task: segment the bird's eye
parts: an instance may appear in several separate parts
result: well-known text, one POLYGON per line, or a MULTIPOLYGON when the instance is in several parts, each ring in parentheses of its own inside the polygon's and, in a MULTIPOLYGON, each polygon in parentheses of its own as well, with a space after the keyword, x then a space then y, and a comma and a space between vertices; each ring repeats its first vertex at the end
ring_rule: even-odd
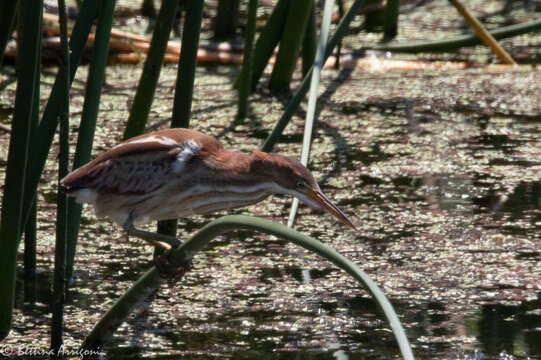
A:
POLYGON ((302 180, 298 180, 296 184, 296 187, 299 189, 301 189, 305 187, 305 182, 302 180))

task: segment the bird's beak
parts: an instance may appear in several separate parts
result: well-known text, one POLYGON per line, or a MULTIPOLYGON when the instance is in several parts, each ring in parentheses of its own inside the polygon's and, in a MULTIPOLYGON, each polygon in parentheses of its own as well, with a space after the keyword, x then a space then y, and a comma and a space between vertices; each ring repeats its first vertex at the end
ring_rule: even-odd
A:
POLYGON ((354 224, 347 217, 342 210, 341 210, 329 200, 327 196, 322 193, 321 191, 312 189, 311 187, 307 187, 307 196, 312 200, 318 204, 324 209, 336 217, 340 221, 344 224, 351 227, 355 230, 357 230, 354 224))

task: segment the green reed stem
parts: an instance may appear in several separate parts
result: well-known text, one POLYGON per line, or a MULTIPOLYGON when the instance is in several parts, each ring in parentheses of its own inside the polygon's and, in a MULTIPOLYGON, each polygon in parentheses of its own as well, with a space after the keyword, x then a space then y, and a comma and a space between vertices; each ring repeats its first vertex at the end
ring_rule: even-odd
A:
MULTIPOLYGON (((34 306, 36 299, 36 253, 37 241, 37 199, 34 198, 30 212, 30 216, 24 227, 24 302, 34 306)), ((37 68, 35 74, 35 85, 34 102, 32 108, 32 119, 30 131, 30 140, 36 136, 36 132, 39 125, 40 113, 40 87, 41 61, 36 63, 37 68)), ((36 55, 41 59, 41 46, 36 49, 40 52, 36 55)), ((40 33, 40 44, 42 35, 40 33)), ((29 162, 27 161, 27 167, 29 162)))
MULTIPOLYGON (((352 276, 374 299, 389 323, 405 359, 413 359, 413 354, 404 330, 391 304, 382 291, 358 266, 328 246, 308 236, 279 224, 264 219, 246 216, 237 215, 222 217, 206 225, 187 241, 174 250, 170 258, 171 264, 183 267, 195 254, 204 249, 211 240, 222 233, 232 230, 247 229, 277 236, 285 239, 325 258, 352 276)), ((82 349, 93 350, 101 348, 137 305, 155 291, 163 281, 157 270, 153 267, 139 279, 112 307, 95 326, 82 345, 82 349)))
POLYGON ((144 132, 148 117, 154 97, 162 66, 173 22, 178 6, 178 0, 164 0, 162 2, 152 37, 151 43, 139 82, 125 129, 123 138, 126 139, 142 134, 144 132))
MULTIPOLYGON (((262 151, 267 152, 271 152, 286 126, 302 101, 308 90, 313 66, 312 69, 307 73, 298 89, 296 91, 294 95, 287 105, 282 116, 275 126, 271 133, 267 138, 262 147, 262 151)), ((324 63, 340 40, 345 34, 350 23, 356 15, 358 11, 363 4, 365 0, 355 0, 348 11, 344 16, 338 26, 335 32, 327 44, 325 54, 324 63)))
POLYGON ((182 45, 179 63, 172 118, 172 127, 176 127, 189 128, 194 83, 198 48, 200 35, 204 1, 202 0, 194 0, 185 2, 185 17, 182 38, 182 45))
POLYGON ((238 107, 237 120, 241 120, 245 118, 248 112, 248 99, 250 92, 253 69, 253 45, 255 33, 258 0, 250 0, 248 7, 248 18, 245 33, 245 39, 243 63, 240 77, 238 107))
MULTIPOLYGON (((90 159, 91 152, 99 109, 101 93, 105 78, 105 70, 107 65, 109 42, 115 5, 115 0, 102 0, 100 14, 96 28, 96 33, 94 47, 94 53, 89 68, 85 97, 81 119, 81 125, 79 129, 73 168, 75 169, 88 162, 90 159)), ((66 279, 72 278, 82 208, 81 204, 77 204, 73 198, 69 198, 69 207, 68 234, 66 265, 66 279)))
MULTIPOLYGON (((374 49, 384 51, 413 53, 420 52, 452 52, 462 47, 473 46, 482 44, 482 40, 476 35, 464 35, 445 40, 412 42, 406 43, 392 43, 378 44, 371 47, 374 49)), ((502 39, 529 33, 537 32, 541 30, 541 20, 537 20, 520 24, 502 27, 497 29, 488 32, 496 39, 502 39)))
MULTIPOLYGON (((305 166, 307 166, 309 158, 313 128, 313 125, 316 119, 315 118, 318 93, 321 71, 322 70, 325 52, 331 20, 334 2, 334 0, 325 0, 324 10, 321 25, 320 37, 317 46, 317 51, 311 78, 310 91, 304 131, 302 152, 301 153, 301 163, 305 166)), ((294 223, 299 204, 299 200, 294 197, 288 221, 288 227, 292 227, 294 223)))
MULTIPOLYGON (((274 52, 274 50, 281 38, 290 0, 279 0, 275 6, 263 29, 262 29, 254 47, 253 56, 253 70, 250 90, 253 91, 256 87, 270 58, 274 52)), ((240 78, 238 78, 234 87, 238 87, 240 78)))
MULTIPOLYGON (((36 133, 38 135, 32 140, 34 145, 33 150, 33 155, 29 160, 27 175, 25 183, 25 188, 23 204, 22 226, 26 223, 32 203, 36 195, 37 187, 46 162, 58 123, 59 115, 61 111, 61 98, 58 94, 62 92, 63 84, 62 79, 57 75, 56 79, 42 117, 42 120, 36 133)), ((70 40, 70 83, 74 79, 76 70, 81 59, 86 42, 95 17, 98 13, 98 9, 100 2, 93 0, 85 0, 82 5, 77 21, 74 26, 70 40)))
MULTIPOLYGON (((183 31, 182 34, 182 44, 178 70, 171 124, 171 127, 189 128, 195 76, 197 61, 197 57, 203 12, 204 1, 200 0, 188 1, 184 4, 185 13, 183 31)), ((177 228, 177 219, 171 219, 158 222, 158 231, 164 234, 176 236, 177 228)))
POLYGON ((288 90, 292 75, 295 68, 305 34, 311 9, 314 5, 314 0, 295 0, 289 7, 283 32, 280 41, 280 45, 269 83, 269 88, 274 92, 279 92, 288 90))
POLYGON ((316 23, 315 6, 312 6, 309 16, 307 26, 304 37, 302 47, 302 77, 306 76, 312 66, 313 66, 316 53, 317 45, 316 23))
POLYGON ((17 84, 14 114, 8 154, 8 159, 2 203, 2 213, 0 221, 0 287, 2 291, 0 298, 0 340, 4 339, 8 334, 11 328, 15 289, 16 256, 23 224, 22 218, 23 212, 24 183, 28 156, 28 149, 32 120, 34 100, 36 93, 35 89, 39 84, 39 77, 36 73, 39 68, 40 59, 42 11, 43 5, 42 1, 21 0, 22 28, 23 28, 17 62, 17 84))
POLYGON ((387 0, 384 15, 384 41, 389 41, 394 38, 395 38, 398 32, 398 24, 399 14, 400 0, 387 0))
POLYGON ((37 202, 35 199, 30 212, 30 216, 26 224, 24 231, 24 243, 25 241, 24 250, 24 302, 34 306, 36 299, 36 245, 37 237, 36 239, 37 227, 37 202))
POLYGON ((238 21, 239 13, 239 8, 240 0, 218 0, 217 10, 213 25, 214 29, 214 38, 218 40, 222 40, 234 37, 238 21))
MULTIPOLYGON (((68 223, 68 207, 67 196, 65 192, 58 191, 57 209, 56 230, 53 291, 51 307, 52 311, 51 340, 51 349, 55 358, 61 358, 59 351, 63 343, 63 316, 65 295, 66 271, 66 250, 68 223)), ((62 55, 60 60, 59 75, 64 86, 59 96, 61 96, 63 101, 60 117, 59 152, 59 180, 68 174, 69 154, 69 106, 70 100, 69 95, 70 85, 69 55, 67 25, 67 18, 65 0, 58 0, 60 32, 62 55)), ((60 183, 58 187, 60 190, 60 183)))

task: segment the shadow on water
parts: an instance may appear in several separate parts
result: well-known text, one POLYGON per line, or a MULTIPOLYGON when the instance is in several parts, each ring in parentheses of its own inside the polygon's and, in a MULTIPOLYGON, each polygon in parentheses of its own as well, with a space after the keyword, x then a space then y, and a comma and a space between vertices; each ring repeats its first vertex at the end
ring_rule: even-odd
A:
POLYGON ((496 356, 501 353, 514 354, 518 356, 533 356, 541 354, 541 293, 536 300, 522 303, 516 306, 500 304, 490 304, 482 305, 478 311, 465 317, 465 322, 468 334, 476 337, 482 345, 482 351, 489 356, 496 356))
MULTIPOLYGON (((339 308, 348 307, 349 316, 356 318, 356 330, 346 335, 334 333, 334 329, 322 322, 313 328, 301 326, 297 328, 297 321, 302 322, 315 316, 312 311, 289 312, 279 308, 275 310, 260 310, 232 311, 212 317, 203 322, 178 320, 178 328, 171 328, 171 324, 155 324, 147 326, 146 333, 152 333, 158 343, 171 343, 170 355, 155 355, 154 359, 167 359, 174 358, 174 354, 182 354, 183 359, 198 359, 220 357, 239 359, 353 359, 361 355, 363 359, 377 359, 398 357, 398 351, 394 338, 383 321, 373 321, 379 318, 376 308, 371 299, 359 297, 348 298, 344 300, 337 297, 337 301, 322 301, 314 306, 331 315, 339 308), (211 324, 206 331, 198 331, 198 325, 211 324)), ((121 347, 106 346, 106 358, 136 358, 144 351, 148 351, 149 344, 135 343, 121 347)))
MULTIPOLYGON (((315 316, 309 311, 305 313, 261 310, 249 310, 210 318, 207 322, 213 325, 207 332, 190 330, 190 324, 179 323, 179 329, 170 328, 170 324, 155 324, 153 328, 145 330, 172 344, 172 353, 182 353, 184 358, 201 358, 221 355, 237 359, 289 359, 293 358, 312 359, 337 359, 337 351, 341 351, 342 359, 354 359, 359 358, 374 359, 389 358, 398 356, 395 342, 373 301, 365 297, 357 296, 353 297, 337 297, 332 300, 322 300, 315 306, 331 317, 346 307, 348 317, 355 320, 356 331, 341 333, 337 340, 325 333, 333 330, 318 331, 296 330, 295 319, 315 316), (290 324, 284 328, 283 323, 290 324)), ((541 298, 515 306, 496 304, 484 304, 475 312, 461 315, 447 309, 443 302, 423 302, 415 305, 393 302, 397 311, 401 313, 410 338, 432 337, 432 341, 415 350, 418 358, 430 359, 434 353, 466 358, 485 359, 498 358, 500 353, 513 354, 519 358, 541 353, 541 298), (475 337, 478 343, 475 349, 470 348, 456 349, 445 339, 460 335, 475 337), (463 317, 464 325, 457 328, 449 325, 456 316, 463 317)), ((134 346, 107 348, 107 358, 136 358, 143 348, 143 344, 132 344, 134 346)), ((160 359, 172 358, 168 355, 154 357, 160 359)), ((192 323, 194 329, 200 324, 192 323)))
MULTIPOLYGON (((159 343, 170 343, 170 354, 181 354, 184 359, 199 359, 217 356, 225 356, 235 359, 357 359, 376 359, 398 357, 394 339, 374 302, 369 297, 334 294, 315 301, 305 311, 263 310, 257 307, 243 307, 241 311, 230 311, 210 316, 206 321, 190 319, 180 316, 177 328, 169 323, 148 323, 147 311, 131 316, 128 322, 135 331, 127 345, 115 346, 114 341, 106 347, 106 358, 134 359, 149 351, 148 344, 141 344, 139 334, 149 334, 159 343), (340 315, 346 309, 347 318, 352 319, 354 331, 347 331, 332 335, 333 329, 314 330, 304 327, 296 329, 296 321, 313 317, 322 311, 328 316, 340 315), (207 324, 206 331, 197 331, 202 324, 207 324)), ((430 359, 434 353, 445 353, 466 358, 485 359, 497 358, 502 352, 513 354, 519 358, 541 354, 541 294, 537 299, 523 302, 519 305, 487 304, 481 305, 476 311, 462 315, 447 309, 445 303, 434 301, 417 303, 392 301, 396 311, 401 314, 410 339, 414 340, 423 337, 441 338, 441 341, 434 340, 416 350, 417 358, 430 359), (475 349, 456 349, 443 339, 459 335, 463 332, 462 327, 449 326, 455 317, 461 317, 466 336, 475 337, 478 343, 475 349)), ((301 268, 289 267, 283 269, 263 268, 260 277, 260 281, 279 280, 287 275, 302 284, 301 268)), ((50 277, 45 274, 38 274, 38 303, 50 304, 50 277)), ((31 311, 42 315, 35 318, 37 323, 47 323, 48 306, 42 306, 31 311)), ((311 270, 312 279, 324 278, 339 270, 333 269, 311 270)), ((175 355, 155 355, 154 359, 172 359, 175 355)), ((20 305, 21 285, 18 279, 18 301, 20 305)), ((234 302, 249 300, 235 297, 234 302)))
POLYGON ((510 194, 503 196, 497 194, 495 190, 490 190, 488 195, 474 200, 475 203, 482 209, 490 209, 505 212, 515 213, 518 215, 524 211, 529 210, 538 209, 541 205, 541 182, 520 182, 513 190, 510 194))
POLYGON ((445 304, 438 302, 432 302, 417 304, 414 309, 403 310, 405 324, 410 338, 429 337, 431 341, 419 349, 417 355, 422 358, 431 354, 438 353, 455 354, 455 358, 474 359, 489 359, 498 358, 502 359, 501 354, 513 355, 519 358, 527 358, 541 354, 541 296, 537 299, 532 301, 526 301, 516 306, 499 304, 483 304, 474 313, 461 314, 447 310, 445 304), (462 349, 454 348, 445 340, 457 336, 475 337, 477 343, 474 349, 468 346, 462 349), (449 327, 449 325, 457 322, 456 318, 461 318, 462 325, 449 327), (407 323, 414 324, 408 327, 407 323))

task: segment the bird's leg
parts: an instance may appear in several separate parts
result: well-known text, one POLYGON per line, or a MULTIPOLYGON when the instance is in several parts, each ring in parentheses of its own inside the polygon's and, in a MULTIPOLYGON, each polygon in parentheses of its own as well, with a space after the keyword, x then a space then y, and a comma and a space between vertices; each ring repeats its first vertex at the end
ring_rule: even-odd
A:
POLYGON ((175 266, 171 263, 169 258, 173 249, 180 245, 181 243, 176 237, 158 233, 143 231, 135 228, 133 224, 133 217, 131 212, 123 227, 128 235, 139 237, 156 247, 154 259, 154 263, 159 273, 163 278, 176 280, 184 275, 190 269, 190 262, 180 266, 175 266))
POLYGON ((156 247, 165 250, 170 250, 180 245, 180 241, 176 237, 168 235, 157 233, 140 230, 135 228, 133 224, 133 218, 131 212, 123 226, 123 230, 124 229, 128 235, 137 237, 142 239, 146 241, 156 247))

